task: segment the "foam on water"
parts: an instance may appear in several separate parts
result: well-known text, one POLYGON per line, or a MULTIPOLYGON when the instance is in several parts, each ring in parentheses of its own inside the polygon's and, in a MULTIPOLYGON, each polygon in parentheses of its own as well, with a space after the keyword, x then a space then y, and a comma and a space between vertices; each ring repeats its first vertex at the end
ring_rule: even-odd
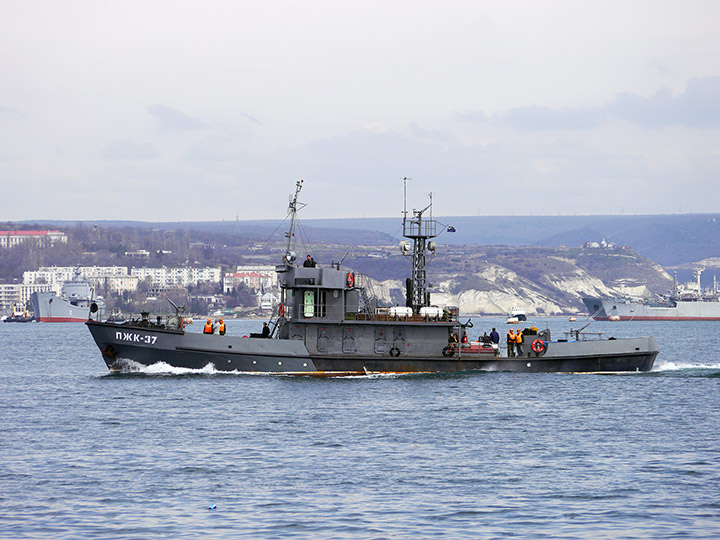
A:
POLYGON ((677 361, 677 362, 668 360, 656 363, 651 371, 656 372, 666 372, 687 370, 708 369, 720 369, 720 363, 714 362, 705 363, 701 362, 689 362, 677 361))

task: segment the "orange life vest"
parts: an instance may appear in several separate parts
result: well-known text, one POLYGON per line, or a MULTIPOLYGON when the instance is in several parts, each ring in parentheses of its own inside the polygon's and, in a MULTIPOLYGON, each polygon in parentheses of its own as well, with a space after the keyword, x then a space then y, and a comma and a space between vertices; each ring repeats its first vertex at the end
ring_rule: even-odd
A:
POLYGON ((219 325, 219 331, 221 335, 224 335, 226 330, 224 321, 222 320, 220 320, 219 325))
POLYGON ((514 343, 516 338, 516 337, 513 330, 510 330, 507 335, 507 342, 510 343, 514 343))
POLYGON ((520 344, 523 343, 523 336, 522 332, 518 332, 516 335, 516 344, 520 344))
POLYGON ((213 325, 210 319, 208 319, 204 327, 204 333, 207 334, 212 334, 213 332, 213 325))

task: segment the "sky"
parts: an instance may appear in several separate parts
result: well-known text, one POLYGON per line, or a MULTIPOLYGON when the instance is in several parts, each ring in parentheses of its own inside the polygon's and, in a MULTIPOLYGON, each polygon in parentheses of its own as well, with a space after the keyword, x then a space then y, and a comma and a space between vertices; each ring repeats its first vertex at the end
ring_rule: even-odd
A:
POLYGON ((408 207, 423 207, 432 191, 434 215, 540 215, 720 213, 720 3, 715 1, 425 1, 421 0, 191 1, 0 1, 0 221, 32 219, 186 221, 283 218, 296 181, 303 178, 304 218, 399 217, 403 204, 403 178, 408 176, 408 207))

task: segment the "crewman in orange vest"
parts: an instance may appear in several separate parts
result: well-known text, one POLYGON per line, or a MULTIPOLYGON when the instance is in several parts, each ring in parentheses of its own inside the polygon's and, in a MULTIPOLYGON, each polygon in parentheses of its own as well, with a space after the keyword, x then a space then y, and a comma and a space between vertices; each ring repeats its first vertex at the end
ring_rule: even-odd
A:
POLYGON ((518 328, 516 334, 515 347, 517 355, 518 356, 523 356, 523 350, 522 345, 524 341, 524 335, 518 328))
POLYGON ((507 354, 508 358, 514 357, 514 349, 515 345, 516 337, 512 328, 511 328, 507 335, 507 354))
POLYGON ((226 327, 224 322, 222 318, 220 318, 219 321, 219 331, 220 335, 225 335, 226 331, 226 327))
POLYGON ((208 318, 206 324, 205 324, 203 333, 206 334, 213 334, 213 326, 212 322, 210 318, 208 318))

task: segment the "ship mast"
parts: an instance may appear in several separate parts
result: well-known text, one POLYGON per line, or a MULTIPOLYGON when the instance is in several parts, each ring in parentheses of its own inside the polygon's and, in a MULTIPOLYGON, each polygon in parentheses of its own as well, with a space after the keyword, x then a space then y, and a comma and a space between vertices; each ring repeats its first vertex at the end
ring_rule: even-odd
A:
MULTIPOLYGON (((400 245, 402 253, 412 262, 412 275, 408 289, 408 303, 415 314, 419 313, 421 308, 430 305, 430 299, 427 290, 427 281, 425 267, 428 261, 428 251, 433 257, 436 250, 435 242, 427 242, 436 236, 437 223, 432 217, 432 194, 430 194, 430 204, 421 210, 412 209, 412 217, 408 218, 407 204, 405 200, 403 214, 403 236, 412 240, 412 251, 407 242, 403 241, 400 245), (424 218, 423 214, 430 209, 430 218, 424 218)), ((409 178, 404 178, 405 183, 409 178)))
POLYGON ((285 251, 284 262, 287 264, 291 264, 295 259, 295 255, 291 250, 294 234, 297 211, 306 205, 297 202, 298 196, 303 184, 303 180, 302 179, 296 182, 296 190, 293 196, 291 196, 288 209, 288 213, 291 218, 289 230, 285 234, 287 240, 286 253, 285 251), (301 204, 300 208, 298 208, 298 204, 301 204))

